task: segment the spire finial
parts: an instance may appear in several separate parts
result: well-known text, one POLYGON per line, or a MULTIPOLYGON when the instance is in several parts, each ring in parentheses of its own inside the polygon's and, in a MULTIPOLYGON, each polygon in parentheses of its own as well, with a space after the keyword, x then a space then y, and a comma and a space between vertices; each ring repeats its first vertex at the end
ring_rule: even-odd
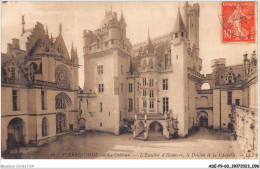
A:
POLYGON ((59 27, 59 33, 61 36, 62 32, 62 24, 60 22, 59 27))
POLYGON ((48 31, 48 26, 46 26, 46 35, 49 36, 48 31))

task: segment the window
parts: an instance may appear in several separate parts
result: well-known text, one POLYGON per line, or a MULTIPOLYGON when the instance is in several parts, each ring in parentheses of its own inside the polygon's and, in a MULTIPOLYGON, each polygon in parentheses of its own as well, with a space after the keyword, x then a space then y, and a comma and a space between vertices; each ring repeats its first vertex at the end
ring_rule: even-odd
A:
POLYGON ((89 51, 91 51, 91 46, 89 46, 89 51))
POLYGON ((154 101, 150 101, 150 109, 154 109, 154 101))
POLYGON ((114 40, 111 40, 111 44, 114 44, 114 40))
POLYGON ((143 86, 147 85, 146 84, 146 78, 143 78, 143 86))
POLYGON ((100 121, 100 127, 102 127, 102 123, 100 121))
POLYGON ((102 102, 100 102, 100 111, 101 113, 103 109, 102 108, 102 102))
POLYGON ((100 46, 100 41, 101 40, 97 39, 97 47, 99 50, 100 46))
POLYGON ((232 92, 228 92, 228 103, 229 105, 232 104, 232 92))
POLYGON ((147 107, 147 103, 144 99, 143 103, 143 107, 147 107))
POLYGON ((104 84, 99 84, 98 86, 99 90, 99 94, 100 93, 104 92, 104 84))
POLYGON ((103 65, 99 65, 97 68, 97 73, 99 74, 103 74, 103 65))
POLYGON ((46 106, 45 102, 46 98, 46 91, 41 90, 41 98, 42 110, 46 110, 46 106))
POLYGON ((154 91, 152 90, 150 90, 150 97, 153 98, 154 96, 154 91))
POLYGON ((130 98, 129 101, 129 112, 133 110, 133 99, 130 98))
POLYGON ((176 60, 178 60, 178 55, 176 55, 176 60))
POLYGON ((168 112, 169 108, 169 104, 168 106, 169 101, 168 97, 164 97, 163 100, 163 113, 168 112))
POLYGON ((129 93, 132 93, 133 89, 133 84, 131 83, 129 83, 129 93))
POLYGON ((143 96, 147 96, 146 89, 143 89, 143 96))
POLYGON ((123 65, 121 65, 121 74, 123 75, 124 72, 123 65))
POLYGON ((18 109, 18 91, 17 90, 13 90, 12 92, 13 104, 13 111, 17 111, 18 109))
POLYGON ((168 79, 163 79, 163 90, 168 90, 168 79))
POLYGON ((177 38, 178 37, 178 33, 175 33, 175 38, 177 38))
POLYGON ((105 42, 105 46, 107 47, 108 46, 108 42, 105 42))
POLYGON ((48 134, 48 122, 46 117, 45 116, 42 120, 42 136, 47 136, 48 134))
POLYGON ((15 78, 15 68, 13 66, 11 69, 11 78, 15 78))
POLYGON ((122 82, 121 84, 121 91, 123 94, 124 90, 124 86, 122 82))
POLYGON ((181 36, 184 37, 184 32, 181 32, 181 36))
POLYGON ((56 101, 55 105, 57 110, 62 109, 66 109, 66 102, 64 98, 65 97, 60 96, 56 96, 55 101, 56 101))
POLYGON ((149 85, 152 86, 154 86, 154 82, 153 79, 150 79, 149 81, 149 85))

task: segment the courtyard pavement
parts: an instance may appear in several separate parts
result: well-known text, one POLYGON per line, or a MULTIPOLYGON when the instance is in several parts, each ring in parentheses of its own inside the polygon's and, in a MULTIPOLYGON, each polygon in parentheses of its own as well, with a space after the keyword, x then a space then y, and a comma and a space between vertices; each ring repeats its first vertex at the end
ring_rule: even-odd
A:
POLYGON ((46 145, 34 148, 21 149, 21 153, 20 157, 24 159, 141 159, 213 159, 242 159, 244 158, 237 142, 233 140, 230 140, 228 134, 213 130, 209 130, 205 128, 202 128, 198 131, 194 131, 186 138, 181 138, 169 140, 161 139, 154 141, 150 141, 134 140, 132 134, 125 134, 118 136, 112 134, 97 132, 88 132, 81 134, 71 133, 60 137, 55 141, 46 145))

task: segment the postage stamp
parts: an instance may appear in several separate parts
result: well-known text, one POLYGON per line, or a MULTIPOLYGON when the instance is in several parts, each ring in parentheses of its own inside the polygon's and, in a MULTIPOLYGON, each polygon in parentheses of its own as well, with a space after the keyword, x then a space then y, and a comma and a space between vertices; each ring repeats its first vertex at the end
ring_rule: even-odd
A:
POLYGON ((244 2, 243 1, 237 2, 232 2, 228 1, 230 2, 223 2, 221 6, 222 18, 222 42, 250 42, 254 43, 256 40, 256 35, 255 14, 255 2, 250 1, 244 2))

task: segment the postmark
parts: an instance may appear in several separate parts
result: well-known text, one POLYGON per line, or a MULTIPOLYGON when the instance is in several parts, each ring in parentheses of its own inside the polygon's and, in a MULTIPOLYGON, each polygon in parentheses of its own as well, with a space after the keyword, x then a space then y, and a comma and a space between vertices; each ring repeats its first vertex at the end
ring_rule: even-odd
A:
POLYGON ((243 2, 244 1, 234 2, 230 1, 228 2, 222 2, 221 6, 222 28, 221 34, 223 43, 236 42, 245 42, 254 43, 256 40, 256 28, 255 19, 256 15, 255 8, 255 2, 251 1, 243 2))

